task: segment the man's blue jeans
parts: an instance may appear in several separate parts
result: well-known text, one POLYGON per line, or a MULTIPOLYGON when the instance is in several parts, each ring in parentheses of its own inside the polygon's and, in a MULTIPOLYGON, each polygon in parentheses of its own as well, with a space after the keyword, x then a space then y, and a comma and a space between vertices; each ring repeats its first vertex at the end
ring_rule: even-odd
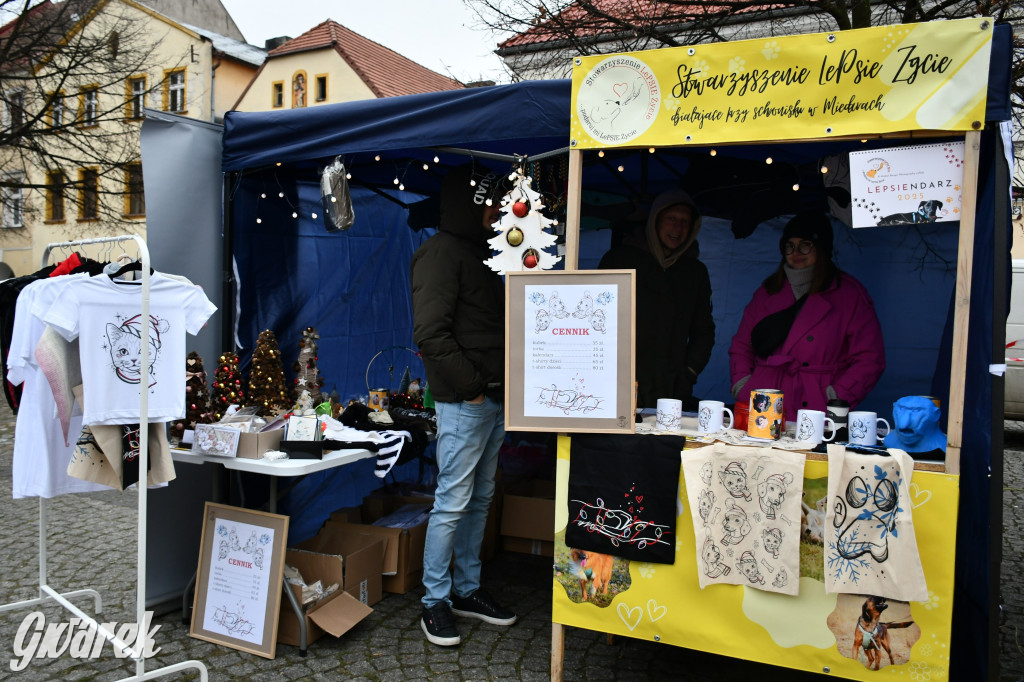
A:
POLYGON ((481 567, 480 552, 489 508, 494 492, 499 449, 504 437, 504 409, 501 403, 486 397, 482 403, 436 403, 437 421, 437 460, 439 471, 433 509, 430 516, 425 542, 423 580, 426 591, 422 601, 427 608, 448 599, 452 591, 461 596, 467 596, 479 589, 481 567), (451 564, 453 552, 456 560, 451 564))

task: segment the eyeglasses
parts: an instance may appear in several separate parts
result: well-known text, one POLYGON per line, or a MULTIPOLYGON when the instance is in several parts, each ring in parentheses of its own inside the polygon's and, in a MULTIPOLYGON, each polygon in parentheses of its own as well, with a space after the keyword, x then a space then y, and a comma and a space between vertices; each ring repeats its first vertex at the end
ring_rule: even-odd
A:
POLYGON ((806 240, 801 240, 797 245, 790 241, 785 242, 783 249, 785 255, 790 255, 797 251, 802 255, 806 255, 810 253, 815 249, 815 245, 812 241, 806 240))

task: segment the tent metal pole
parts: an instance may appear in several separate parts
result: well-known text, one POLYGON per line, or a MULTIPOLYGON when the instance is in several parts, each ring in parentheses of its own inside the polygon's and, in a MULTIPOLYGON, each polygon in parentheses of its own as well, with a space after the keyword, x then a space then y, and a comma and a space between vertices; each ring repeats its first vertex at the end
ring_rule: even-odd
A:
POLYGON ((955 293, 947 436, 946 473, 959 475, 963 428, 966 369, 975 225, 979 164, 980 158, 980 131, 968 131, 966 135, 962 200, 955 293))

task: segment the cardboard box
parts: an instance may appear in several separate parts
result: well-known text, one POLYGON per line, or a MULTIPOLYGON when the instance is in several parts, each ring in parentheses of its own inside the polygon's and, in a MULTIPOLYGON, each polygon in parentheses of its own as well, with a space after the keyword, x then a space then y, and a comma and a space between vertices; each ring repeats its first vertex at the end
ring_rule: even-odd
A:
POLYGON ((533 479, 508 487, 503 498, 501 530, 505 548, 511 551, 525 551, 529 553, 553 556, 555 485, 553 481, 539 480, 533 479), (516 540, 539 541, 543 544, 535 545, 530 542, 519 542, 516 540), (543 543, 548 543, 552 549, 546 552, 543 543))
POLYGON ((365 498, 360 513, 363 523, 348 522, 351 514, 348 510, 338 510, 331 515, 324 527, 332 525, 349 532, 363 533, 384 539, 387 543, 384 550, 382 587, 385 592, 403 594, 421 583, 426 529, 426 523, 409 529, 374 526, 372 522, 408 504, 432 504, 434 498, 418 496, 371 496, 365 498))
POLYGON ((508 551, 550 557, 554 557, 554 545, 553 541, 522 538, 510 536, 502 536, 502 542, 505 550, 508 551))
MULTIPOLYGON (((311 607, 304 614, 307 631, 307 646, 327 633, 340 637, 373 611, 369 606, 361 602, 343 587, 311 607)), ((291 549, 286 551, 286 563, 296 567, 308 583, 320 579, 324 585, 338 584, 344 586, 344 558, 336 555, 329 555, 306 551, 291 549)), ((281 603, 278 627, 278 643, 300 646, 299 622, 289 600, 285 599, 281 603)), ((288 584, 297 600, 301 605, 301 587, 288 584)))
POLYGON ((241 433, 237 451, 237 457, 252 459, 262 459, 264 453, 268 450, 278 449, 281 440, 284 433, 284 428, 277 428, 272 430, 250 433, 241 433))
POLYGON ((384 540, 377 536, 348 532, 338 528, 325 525, 315 536, 297 545, 295 550, 335 557, 341 560, 342 580, 332 582, 340 582, 343 589, 364 604, 371 606, 379 602, 382 597, 381 577, 385 544, 384 540))

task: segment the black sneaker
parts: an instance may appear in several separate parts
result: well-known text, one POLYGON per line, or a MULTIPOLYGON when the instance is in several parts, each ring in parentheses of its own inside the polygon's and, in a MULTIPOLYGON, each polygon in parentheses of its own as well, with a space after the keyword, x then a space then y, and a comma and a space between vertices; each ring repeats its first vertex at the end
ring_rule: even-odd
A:
POLYGON ((454 646, 460 644, 461 638, 448 604, 442 601, 431 607, 425 607, 421 620, 421 627, 429 642, 441 646, 454 646))
POLYGON ((514 624, 518 618, 515 613, 498 605, 486 591, 481 588, 468 597, 459 597, 453 592, 451 596, 451 612, 459 616, 476 618, 490 624, 506 626, 514 624))

